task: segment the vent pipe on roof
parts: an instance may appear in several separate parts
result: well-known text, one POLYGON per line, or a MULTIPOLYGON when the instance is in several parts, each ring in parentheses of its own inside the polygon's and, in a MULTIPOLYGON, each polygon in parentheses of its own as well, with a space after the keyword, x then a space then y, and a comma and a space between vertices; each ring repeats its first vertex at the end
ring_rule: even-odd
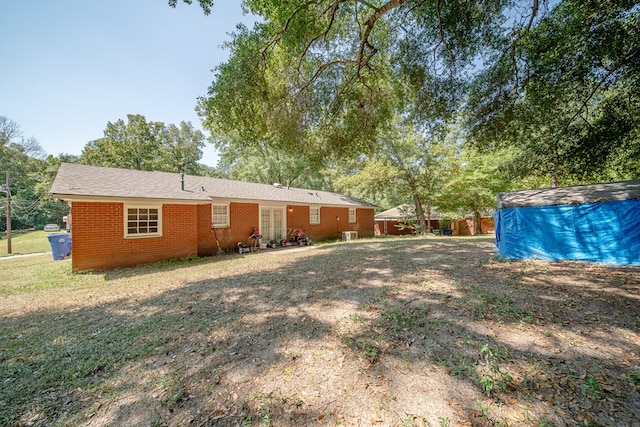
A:
POLYGON ((180 174, 181 190, 184 191, 184 173, 181 172, 180 174))
POLYGON ((290 180, 287 180, 287 183, 286 186, 288 190, 290 187, 290 180))

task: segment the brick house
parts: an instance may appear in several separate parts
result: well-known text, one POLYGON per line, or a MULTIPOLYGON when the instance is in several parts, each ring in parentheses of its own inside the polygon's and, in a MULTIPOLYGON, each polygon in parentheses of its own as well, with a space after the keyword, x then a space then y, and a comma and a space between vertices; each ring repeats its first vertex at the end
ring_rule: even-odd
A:
POLYGON ((287 237, 297 228, 316 241, 338 238, 345 231, 356 231, 359 237, 374 236, 374 211, 375 205, 337 193, 288 187, 277 184, 271 185, 162 172, 142 171, 62 163, 50 191, 55 198, 67 201, 70 207, 70 217, 73 246, 72 267, 73 271, 106 269, 155 262, 160 260, 193 256, 208 256, 218 252, 218 245, 225 250, 236 248, 238 242, 245 242, 254 229, 258 229, 264 240, 279 240, 287 237))
MULTIPOLYGON (((375 215, 374 219, 375 223, 374 230, 376 236, 385 235, 410 235, 414 233, 414 230, 403 225, 409 215, 413 220, 418 221, 418 218, 413 205, 403 204, 379 213, 375 215)), ((433 208, 431 218, 429 221, 432 229, 439 229, 439 219, 433 208)))

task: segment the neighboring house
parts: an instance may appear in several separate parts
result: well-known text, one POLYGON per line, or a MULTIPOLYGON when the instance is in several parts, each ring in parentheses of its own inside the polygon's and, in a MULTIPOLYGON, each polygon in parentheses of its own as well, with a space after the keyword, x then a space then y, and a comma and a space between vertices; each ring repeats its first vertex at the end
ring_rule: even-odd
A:
MULTIPOLYGON (((407 226, 405 221, 409 218, 414 221, 418 221, 414 206, 409 204, 403 204, 382 212, 375 215, 375 235, 410 235, 415 231, 407 226)), ((432 210, 432 217, 430 221, 431 227, 433 229, 439 229, 439 220, 432 210)))
POLYGON ((293 230, 301 230, 308 236, 318 241, 340 237, 343 231, 357 231, 359 237, 374 236, 374 211, 375 205, 337 193, 286 187, 278 184, 270 185, 161 172, 152 172, 62 163, 50 191, 55 198, 69 202, 73 246, 72 267, 73 271, 112 268, 154 262, 166 259, 216 254, 218 247, 224 250, 237 248, 238 242, 245 242, 256 228, 266 241, 287 238, 293 230))
POLYGON ((495 217, 496 243, 501 257, 513 259, 537 258, 547 260, 574 260, 621 265, 640 265, 640 180, 521 191, 498 194, 495 217))

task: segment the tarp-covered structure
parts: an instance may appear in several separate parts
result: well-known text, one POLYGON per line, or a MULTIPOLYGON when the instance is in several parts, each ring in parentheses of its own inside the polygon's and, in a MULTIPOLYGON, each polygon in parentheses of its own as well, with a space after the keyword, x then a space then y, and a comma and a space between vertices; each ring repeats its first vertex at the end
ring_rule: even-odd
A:
POLYGON ((575 260, 616 265, 640 265, 640 180, 500 193, 497 197, 497 210, 494 216, 496 225, 496 243, 501 257, 512 259, 575 260))

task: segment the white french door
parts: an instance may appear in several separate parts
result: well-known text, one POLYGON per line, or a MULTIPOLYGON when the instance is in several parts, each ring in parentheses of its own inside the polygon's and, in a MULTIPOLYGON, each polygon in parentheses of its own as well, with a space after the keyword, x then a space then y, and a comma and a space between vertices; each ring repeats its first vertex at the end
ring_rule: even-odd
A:
POLYGON ((260 231, 263 241, 275 240, 279 240, 284 237, 283 233, 285 225, 284 222, 284 208, 261 207, 261 212, 260 231))

